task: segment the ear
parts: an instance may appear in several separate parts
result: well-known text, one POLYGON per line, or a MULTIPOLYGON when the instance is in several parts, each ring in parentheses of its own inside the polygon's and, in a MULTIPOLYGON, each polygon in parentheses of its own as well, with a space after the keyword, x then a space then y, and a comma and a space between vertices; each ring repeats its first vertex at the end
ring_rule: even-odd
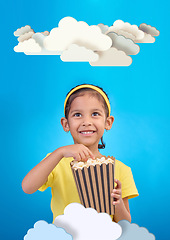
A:
POLYGON ((114 117, 113 116, 109 116, 108 118, 107 116, 105 128, 106 130, 110 130, 114 121, 114 117))
POLYGON ((70 130, 69 127, 68 120, 64 117, 62 117, 61 120, 61 124, 65 132, 68 132, 70 130))

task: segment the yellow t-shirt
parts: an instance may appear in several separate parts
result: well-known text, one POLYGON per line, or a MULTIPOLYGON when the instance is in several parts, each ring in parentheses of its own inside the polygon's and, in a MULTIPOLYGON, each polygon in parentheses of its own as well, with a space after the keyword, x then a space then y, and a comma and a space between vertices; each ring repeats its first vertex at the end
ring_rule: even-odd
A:
MULTIPOLYGON (((80 203, 80 201, 77 189, 72 172, 70 165, 70 163, 74 159, 71 157, 67 158, 62 158, 60 161, 50 174, 49 174, 47 182, 42 186, 38 189, 42 191, 46 190, 49 187, 51 187, 52 192, 51 209, 53 213, 53 222, 57 216, 60 215, 64 214, 64 210, 67 205, 74 202, 80 203)), ((130 199, 139 195, 137 190, 135 184, 132 173, 130 167, 127 166, 121 162, 117 160, 115 160, 115 179, 116 179, 120 180, 122 187, 122 198, 127 197, 130 199)))

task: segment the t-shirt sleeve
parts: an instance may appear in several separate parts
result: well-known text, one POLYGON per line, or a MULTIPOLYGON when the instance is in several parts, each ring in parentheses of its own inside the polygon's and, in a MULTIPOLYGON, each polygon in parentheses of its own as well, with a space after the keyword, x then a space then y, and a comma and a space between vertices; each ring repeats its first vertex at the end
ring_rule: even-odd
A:
MULTIPOLYGON (((53 170, 49 175, 47 180, 46 183, 41 186, 38 190, 40 191, 44 191, 49 187, 51 187, 53 182, 54 176, 53 170)), ((47 155, 42 161, 51 154, 50 152, 48 155, 47 153, 47 155)))
POLYGON ((122 163, 121 166, 120 170, 119 168, 120 173, 121 174, 119 174, 122 188, 122 198, 128 197, 128 199, 133 198, 139 195, 134 180, 132 173, 131 168, 122 163))

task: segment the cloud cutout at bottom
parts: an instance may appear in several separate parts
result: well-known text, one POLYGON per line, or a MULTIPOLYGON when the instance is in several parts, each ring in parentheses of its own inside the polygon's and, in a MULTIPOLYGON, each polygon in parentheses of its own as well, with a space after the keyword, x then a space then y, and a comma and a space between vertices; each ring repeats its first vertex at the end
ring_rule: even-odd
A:
POLYGON ((117 223, 113 222, 110 216, 106 213, 98 213, 95 209, 91 208, 86 208, 82 205, 78 203, 70 203, 65 209, 63 215, 57 216, 53 224, 49 224, 42 220, 35 223, 33 228, 28 231, 23 240, 86 240, 121 240, 155 240, 155 236, 151 233, 144 227, 140 227, 136 224, 130 222, 126 220, 122 220, 117 223))
POLYGON ((86 208, 82 205, 78 203, 71 203, 66 207, 64 211, 64 215, 59 215, 61 216, 56 217, 54 223, 56 226, 64 228, 66 231, 72 235, 74 240, 105 240, 103 239, 111 240, 115 240, 119 238, 121 234, 122 230, 119 224, 112 222, 112 220, 110 216, 106 213, 98 213, 95 209, 91 208, 86 208))
POLYGON ((43 220, 39 221, 34 224, 34 228, 28 230, 27 235, 25 235, 24 240, 54 240, 58 239, 63 240, 72 240, 72 236, 70 234, 66 233, 64 229, 62 228, 57 227, 53 224, 49 224, 45 221, 41 221, 43 220))
POLYGON ((147 229, 143 227, 140 227, 136 224, 132 223, 132 224, 126 220, 122 220, 117 223, 122 227, 122 234, 118 240, 155 240, 155 236, 153 234, 149 233, 147 229))
POLYGON ((109 50, 102 52, 97 52, 97 53, 99 56, 99 60, 94 62, 90 62, 90 65, 93 66, 127 66, 131 65, 132 61, 132 59, 131 57, 126 55, 123 51, 120 51, 113 47, 112 46, 109 50))

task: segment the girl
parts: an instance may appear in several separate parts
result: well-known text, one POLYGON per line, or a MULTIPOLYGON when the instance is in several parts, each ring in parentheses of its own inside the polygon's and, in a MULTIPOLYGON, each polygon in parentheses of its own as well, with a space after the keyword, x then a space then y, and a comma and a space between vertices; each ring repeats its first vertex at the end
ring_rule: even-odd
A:
MULTIPOLYGON (((80 202, 79 196, 70 166, 70 162, 74 159, 80 161, 86 161, 90 157, 94 159, 102 157, 102 155, 98 149, 105 148, 105 144, 103 142, 103 138, 104 130, 110 130, 114 121, 114 117, 110 115, 110 105, 109 100, 105 92, 100 88, 96 86, 87 84, 83 84, 72 89, 67 95, 64 105, 64 109, 65 117, 61 117, 61 123, 65 132, 70 132, 73 138, 74 144, 72 145, 61 147, 49 154, 36 166, 27 174, 22 183, 23 192, 30 194, 38 190, 43 191, 50 186, 52 189, 52 196, 51 207, 53 214, 53 221, 59 215, 64 214, 64 208, 69 204, 73 202, 80 202), (102 144, 99 144, 100 140, 102 144)), ((116 222, 125 219, 131 222, 131 217, 129 207, 128 199, 134 197, 139 196, 132 175, 131 169, 116 159, 115 164, 115 180, 116 186, 114 190, 113 189, 111 195, 113 198, 113 205, 115 205, 115 215, 111 218, 116 222)))

